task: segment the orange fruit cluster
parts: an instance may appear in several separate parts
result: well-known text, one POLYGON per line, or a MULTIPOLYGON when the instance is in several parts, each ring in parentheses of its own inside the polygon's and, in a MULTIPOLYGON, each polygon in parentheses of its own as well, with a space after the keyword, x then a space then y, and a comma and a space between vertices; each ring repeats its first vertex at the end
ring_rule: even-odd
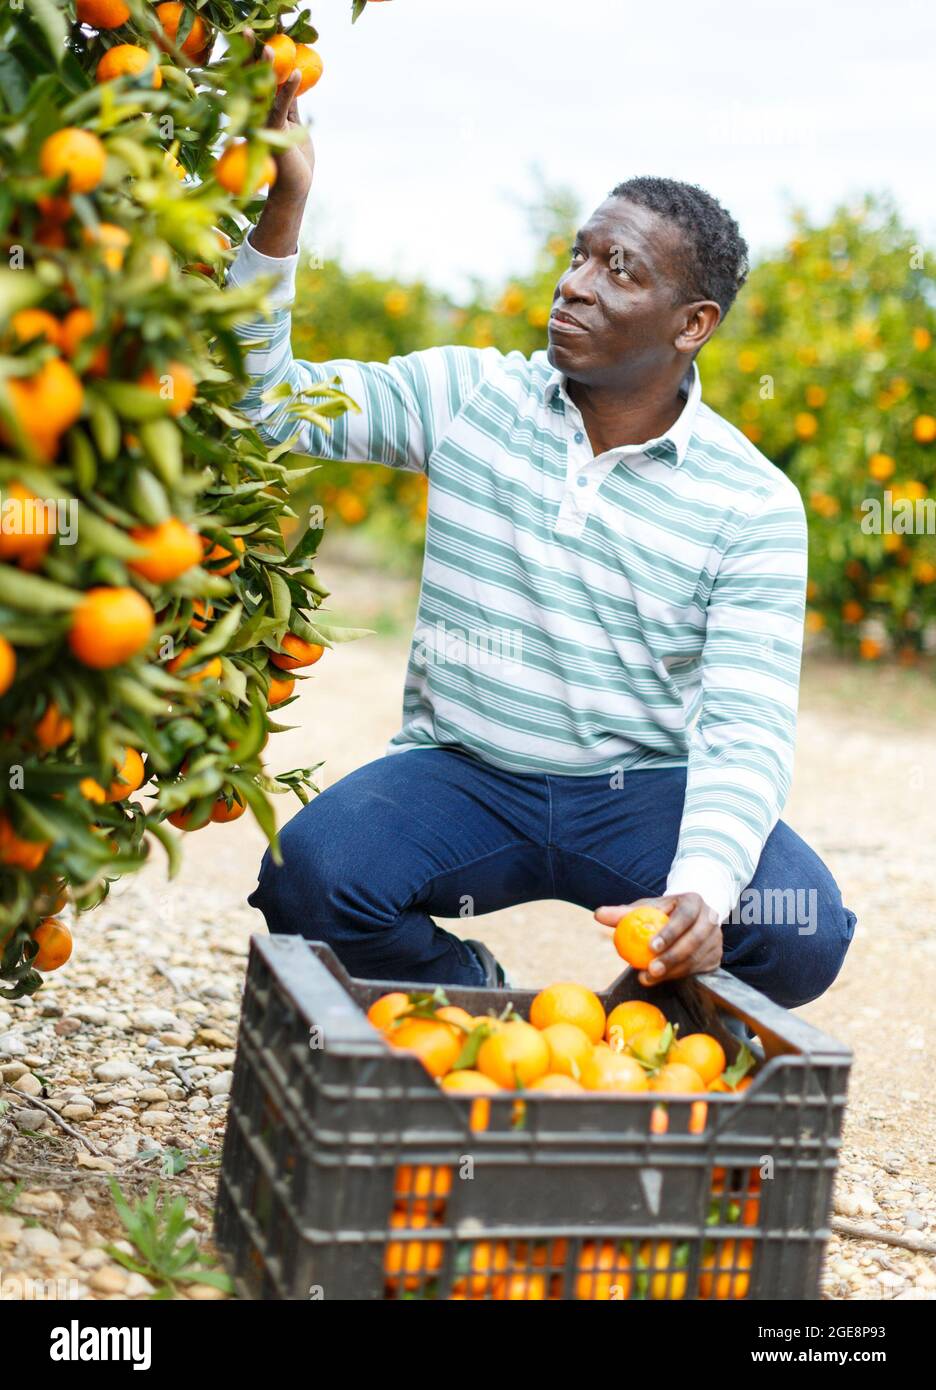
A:
MULTIPOLYGON (((369 1009, 368 1018, 394 1048, 412 1053, 445 1089, 469 1093, 524 1092, 639 1094, 649 1092, 682 1097, 716 1091, 732 1095, 750 1083, 737 1065, 729 1070, 724 1049, 715 1037, 701 1032, 679 1037, 660 1009, 645 1000, 628 1000, 616 1005, 607 1016, 599 996, 581 984, 562 982, 548 986, 535 996, 526 1021, 509 1006, 504 1016, 473 1016, 444 1002, 444 995, 389 993, 378 998, 369 1009)), ((657 1117, 654 1131, 662 1133, 665 1126, 657 1117)))
MULTIPOLYGON (((444 993, 389 992, 375 999, 366 1017, 395 1050, 413 1053, 444 1091, 472 1097, 469 1124, 476 1132, 489 1129, 491 1095, 523 1092, 633 1094, 655 1091, 674 1097, 744 1089, 743 1064, 726 1071, 726 1054, 716 1038, 699 1032, 679 1038, 658 1007, 644 1000, 625 1000, 607 1013, 597 994, 581 984, 560 981, 535 995, 526 1021, 510 1008, 501 1016, 477 1015, 447 1003, 444 993)), ((635 1241, 596 1237, 573 1243, 563 1238, 533 1241, 486 1238, 459 1244, 455 1252, 452 1300, 546 1300, 572 1296, 577 1300, 682 1299, 688 1296, 689 1243, 635 1241)), ((390 1299, 431 1293, 443 1267, 446 1247, 442 1234, 456 1170, 447 1164, 399 1165, 384 1260, 385 1292, 390 1299)), ((700 1299, 741 1299, 748 1295, 755 1241, 739 1237, 704 1241, 696 1291, 700 1299)), ((711 1223, 752 1227, 759 1219, 760 1175, 717 1169, 713 1171, 711 1223)), ((651 1134, 666 1133, 666 1110, 659 1104, 652 1111, 651 1134)), ((705 1127, 705 1103, 693 1102, 690 1133, 705 1127)), ((524 1101, 514 1099, 513 1121, 523 1123, 524 1101)))

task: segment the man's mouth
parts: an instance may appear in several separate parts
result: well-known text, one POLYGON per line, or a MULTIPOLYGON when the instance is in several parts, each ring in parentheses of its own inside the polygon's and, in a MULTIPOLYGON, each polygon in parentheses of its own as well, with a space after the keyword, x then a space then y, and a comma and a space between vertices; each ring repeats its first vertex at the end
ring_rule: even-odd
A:
POLYGON ((569 314, 561 310, 553 310, 550 316, 549 325, 550 330, 570 333, 585 332, 589 331, 585 325, 569 314))

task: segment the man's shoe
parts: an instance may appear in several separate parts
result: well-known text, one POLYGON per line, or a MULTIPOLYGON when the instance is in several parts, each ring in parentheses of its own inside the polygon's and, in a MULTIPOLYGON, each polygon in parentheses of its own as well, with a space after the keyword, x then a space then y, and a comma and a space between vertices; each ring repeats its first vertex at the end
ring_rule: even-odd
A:
POLYGON ((503 968, 490 950, 483 942, 469 938, 463 943, 469 947, 476 957, 484 973, 483 987, 490 988, 509 988, 510 984, 503 968))

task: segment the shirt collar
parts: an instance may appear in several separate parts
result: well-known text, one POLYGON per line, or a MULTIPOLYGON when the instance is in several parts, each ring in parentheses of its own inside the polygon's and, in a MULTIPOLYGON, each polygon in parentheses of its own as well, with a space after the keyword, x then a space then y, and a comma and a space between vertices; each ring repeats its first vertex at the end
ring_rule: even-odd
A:
MULTIPOLYGON (((693 431, 697 412, 701 399, 701 380, 697 365, 693 362, 683 382, 680 392, 685 402, 684 407, 674 423, 664 434, 641 444, 622 446, 612 452, 623 457, 641 455, 664 462, 673 467, 679 466, 684 460, 693 431)), ((543 400, 557 410, 567 407, 578 413, 577 409, 567 392, 565 375, 558 369, 551 368, 543 386, 543 400)))

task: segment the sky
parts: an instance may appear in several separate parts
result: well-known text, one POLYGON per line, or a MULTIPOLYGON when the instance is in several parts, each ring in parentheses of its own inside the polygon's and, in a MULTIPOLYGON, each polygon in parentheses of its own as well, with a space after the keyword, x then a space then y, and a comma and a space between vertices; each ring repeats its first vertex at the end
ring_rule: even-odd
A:
POLYGON ((788 0, 774 10, 751 0, 685 0, 639 5, 622 0, 391 0, 371 4, 352 28, 349 0, 315 0, 310 9, 324 63, 323 78, 300 102, 316 143, 316 176, 303 239, 323 254, 382 276, 419 277, 458 296, 476 276, 490 284, 529 269, 534 243, 525 206, 536 197, 538 168, 550 184, 568 187, 589 212, 616 182, 636 174, 666 175, 703 185, 732 212, 756 255, 784 242, 793 202, 817 218, 865 190, 892 192, 905 218, 932 243, 936 238, 932 154, 935 131, 932 77, 936 8, 927 0, 808 0, 788 0))

